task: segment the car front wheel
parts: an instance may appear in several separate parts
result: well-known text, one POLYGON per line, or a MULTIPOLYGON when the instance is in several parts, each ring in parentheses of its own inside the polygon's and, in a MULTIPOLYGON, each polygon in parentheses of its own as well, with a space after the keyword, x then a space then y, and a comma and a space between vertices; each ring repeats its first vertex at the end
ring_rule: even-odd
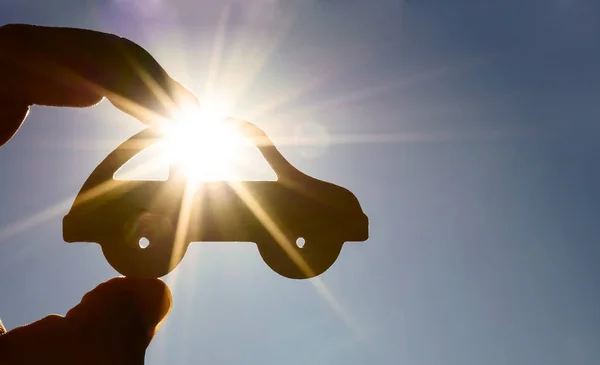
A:
POLYGON ((344 241, 338 238, 325 236, 320 238, 314 237, 303 237, 282 239, 278 240, 274 239, 265 240, 257 244, 261 256, 266 264, 274 271, 287 278, 294 279, 306 279, 318 276, 323 273, 333 265, 337 259, 341 251, 344 241))
POLYGON ((111 266, 122 275, 130 277, 143 278, 156 278, 164 276, 173 270, 181 261, 187 249, 187 243, 180 245, 175 245, 175 233, 169 221, 163 217, 140 216, 138 220, 125 226, 123 230, 103 242, 99 242, 105 257, 111 266))

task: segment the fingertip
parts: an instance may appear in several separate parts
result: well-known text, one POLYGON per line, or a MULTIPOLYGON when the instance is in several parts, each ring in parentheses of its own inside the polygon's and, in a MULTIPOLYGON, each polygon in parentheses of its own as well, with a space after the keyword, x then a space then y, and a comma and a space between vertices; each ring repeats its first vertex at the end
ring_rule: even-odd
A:
POLYGON ((2 146, 8 142, 17 132, 26 118, 29 112, 29 105, 25 103, 19 103, 0 99, 0 146, 2 146))
POLYGON ((131 280, 128 284, 134 288, 134 294, 132 298, 135 302, 135 306, 140 312, 144 314, 146 324, 150 327, 156 327, 160 325, 170 312, 172 307, 172 294, 166 283, 158 279, 124 279, 131 280))
POLYGON ((170 290, 164 282, 158 279, 142 279, 123 277, 118 277, 109 280, 99 285, 84 296, 79 304, 68 312, 66 317, 75 319, 89 323, 94 322, 106 326, 122 327, 133 326, 141 327, 151 337, 170 311, 172 306, 172 295, 170 290))
POLYGON ((176 104, 181 107, 190 106, 199 107, 200 103, 198 99, 193 92, 178 82, 173 80, 174 87, 171 93, 176 104))

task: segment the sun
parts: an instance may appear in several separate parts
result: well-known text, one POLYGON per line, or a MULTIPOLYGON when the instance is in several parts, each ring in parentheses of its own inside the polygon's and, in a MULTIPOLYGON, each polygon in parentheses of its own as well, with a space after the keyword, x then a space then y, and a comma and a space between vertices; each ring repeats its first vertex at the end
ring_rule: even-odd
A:
POLYGON ((218 104, 211 104, 211 106, 202 108, 190 107, 179 110, 175 117, 175 122, 168 127, 166 135, 166 153, 172 170, 181 171, 189 181, 208 181, 235 180, 235 174, 233 168, 240 156, 240 148, 244 141, 241 135, 230 125, 224 122, 227 112, 226 108, 218 104))

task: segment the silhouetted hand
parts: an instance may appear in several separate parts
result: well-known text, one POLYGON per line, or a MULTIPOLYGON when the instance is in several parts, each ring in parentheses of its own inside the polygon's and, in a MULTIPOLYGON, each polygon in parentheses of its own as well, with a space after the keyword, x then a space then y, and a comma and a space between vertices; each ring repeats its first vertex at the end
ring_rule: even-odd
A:
POLYGON ((159 279, 146 279, 116 278, 100 285, 85 295, 79 304, 70 310, 65 316, 51 315, 29 325, 14 329, 0 336, 0 365, 58 364, 62 365, 81 364, 101 364, 105 365, 134 364, 143 364, 146 350, 158 326, 171 309, 171 294, 167 286, 159 279))
POLYGON ((172 79, 150 54, 137 44, 115 35, 83 29, 46 27, 21 24, 8 24, 0 27, 0 146, 6 143, 16 132, 24 120, 31 105, 78 107, 89 107, 106 98, 115 106, 146 124, 160 123, 170 116, 177 106, 186 103, 198 104, 196 98, 184 87, 172 79))
MULTIPOLYGON (((106 98, 115 106, 146 124, 163 123, 179 105, 186 103, 198 104, 196 98, 186 89, 171 78, 149 53, 135 43, 115 35, 80 29, 44 27, 30 25, 12 24, 0 27, 0 146, 6 143, 16 132, 26 117, 31 105, 75 107, 89 107, 106 98)), ((160 280, 144 280, 119 278, 104 283, 86 295, 80 304, 69 311, 65 317, 50 316, 32 324, 12 330, 0 336, 0 364, 140 364, 144 362, 145 351, 151 340, 157 326, 171 309, 171 295, 166 285, 160 280)))

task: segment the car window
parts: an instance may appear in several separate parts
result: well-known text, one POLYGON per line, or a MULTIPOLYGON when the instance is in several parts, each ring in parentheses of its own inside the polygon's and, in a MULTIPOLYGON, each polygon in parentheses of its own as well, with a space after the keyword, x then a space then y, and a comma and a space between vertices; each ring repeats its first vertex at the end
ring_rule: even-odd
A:
POLYGON ((165 180, 168 178, 169 170, 169 165, 164 156, 164 145, 160 144, 156 144, 143 150, 128 161, 115 172, 114 179, 121 180, 165 180))
MULTIPOLYGON (((199 158, 194 161, 194 178, 209 181, 277 181, 277 175, 262 155, 256 146, 247 141, 229 158, 227 169, 218 169, 226 172, 214 173, 214 159, 209 156, 205 158, 199 158)), ((128 161, 116 171, 114 178, 118 180, 168 180, 170 165, 165 144, 159 143, 145 149, 128 161)))
POLYGON ((243 144, 233 158, 231 165, 231 169, 236 178, 236 179, 248 181, 272 181, 277 180, 277 176, 272 168, 262 155, 257 147, 247 141, 247 143, 243 144))

